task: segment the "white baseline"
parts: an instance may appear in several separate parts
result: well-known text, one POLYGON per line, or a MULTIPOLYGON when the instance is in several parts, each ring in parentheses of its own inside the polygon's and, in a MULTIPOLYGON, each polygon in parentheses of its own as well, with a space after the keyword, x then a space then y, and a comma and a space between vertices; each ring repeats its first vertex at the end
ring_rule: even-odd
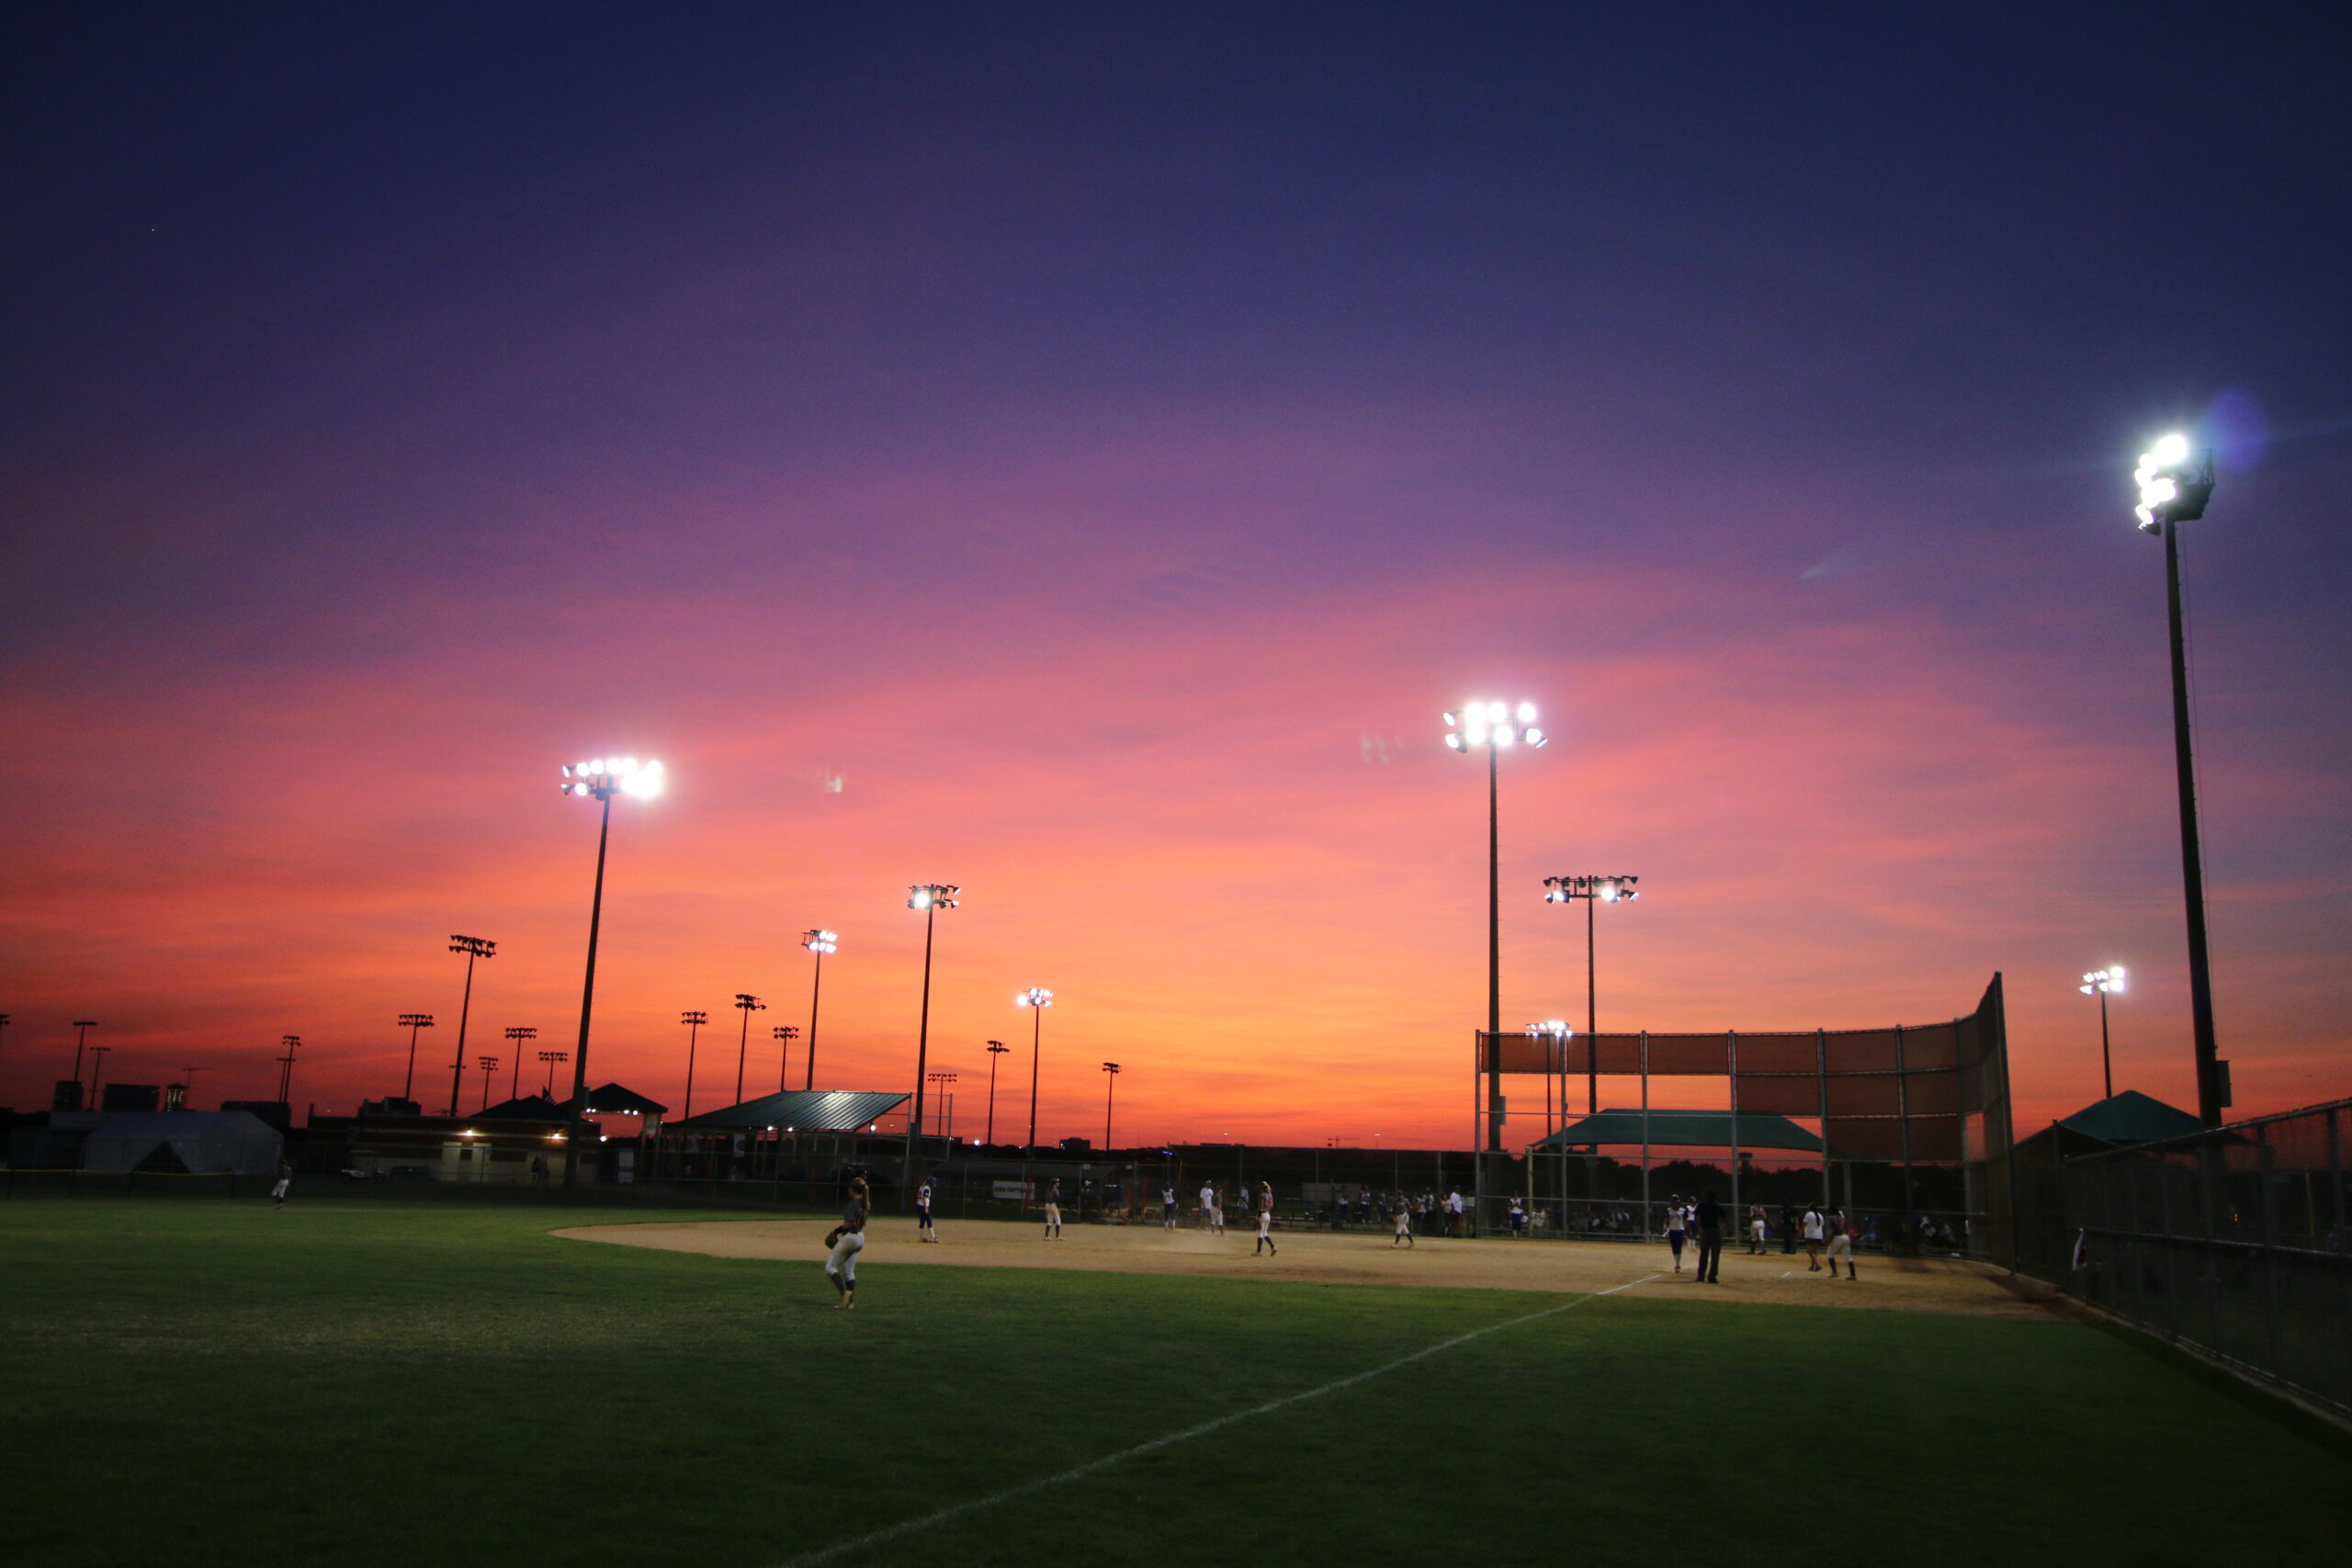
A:
POLYGON ((789 1560, 780 1568, 808 1568, 933 1527, 956 1517, 1103 1472, 1125 1461, 1209 1435, 1227 1427, 1356 1385, 1492 1333, 1556 1315, 1591 1300, 1613 1294, 1662 1277, 1654 1274, 1551 1307, 1488 1325, 1443 1340, 1380 1365, 1325 1384, 1216 1418, 1129 1448, 1055 1474, 1023 1483, 992 1495, 944 1508, 789 1560))

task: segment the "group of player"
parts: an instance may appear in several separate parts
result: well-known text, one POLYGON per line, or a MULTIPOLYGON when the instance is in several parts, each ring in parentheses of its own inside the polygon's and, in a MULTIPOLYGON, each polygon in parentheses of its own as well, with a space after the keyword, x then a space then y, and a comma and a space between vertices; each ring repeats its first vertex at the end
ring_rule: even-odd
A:
MULTIPOLYGON (((1693 1203, 1678 1195, 1669 1198, 1666 1211, 1666 1236, 1673 1259, 1673 1272, 1682 1274, 1685 1247, 1695 1239, 1697 1281, 1718 1284, 1724 1214, 1712 1191, 1693 1203)), ((1835 1279, 1842 1258, 1848 1280, 1858 1279, 1854 1256, 1860 1227, 1839 1209, 1807 1208, 1794 1224, 1808 1258, 1808 1272, 1826 1271, 1835 1279)), ((1747 1218, 1748 1253, 1758 1256, 1767 1251, 1768 1220, 1763 1205, 1750 1205, 1747 1218)))

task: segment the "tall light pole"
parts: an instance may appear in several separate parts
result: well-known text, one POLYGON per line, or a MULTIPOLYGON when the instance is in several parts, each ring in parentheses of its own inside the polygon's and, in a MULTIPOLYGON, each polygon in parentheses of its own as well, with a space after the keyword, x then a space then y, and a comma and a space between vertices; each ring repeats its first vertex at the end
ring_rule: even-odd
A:
POLYGON ((1031 1008, 1033 1014, 1033 1076, 1027 1145, 1029 1156, 1034 1158, 1036 1148, 1036 1123, 1039 1081, 1039 1064, 1043 1010, 1054 1004, 1054 992, 1041 987, 1033 987, 1015 996, 1015 1005, 1031 1008))
POLYGON ((1597 1114, 1597 995, 1595 949, 1595 908, 1600 902, 1632 901, 1639 896, 1634 886, 1640 878, 1634 875, 1583 875, 1546 877, 1546 902, 1584 901, 1588 913, 1588 1114, 1597 1114))
POLYGON ((422 1028, 434 1026, 434 1015, 424 1013, 405 1013, 398 1016, 399 1026, 411 1028, 412 1036, 401 1099, 412 1100, 418 1032, 422 1028))
POLYGON ((77 1030, 76 1047, 73 1077, 78 1094, 82 1077, 87 1030, 97 1026, 96 1021, 74 1021, 72 1026, 77 1030))
POLYGON ((779 1043, 780 1061, 779 1093, 788 1092, 788 1062, 790 1043, 799 1035, 800 1032, 797 1026, 785 1025, 772 1028, 772 1035, 779 1043))
POLYGON ((189 1066, 182 1067, 183 1078, 177 1088, 179 1091, 179 1105, 172 1109, 184 1109, 193 1111, 194 1107, 191 1103, 193 1077, 198 1072, 205 1069, 199 1066, 189 1066))
POLYGON ((483 1075, 482 1101, 480 1111, 486 1111, 492 1077, 500 1062, 499 1056, 484 1055, 477 1057, 477 1065, 483 1075))
POLYGON ((554 1066, 570 1060, 570 1053, 563 1051, 543 1050, 537 1053, 537 1059, 548 1066, 545 1094, 548 1100, 552 1100, 554 1066))
POLYGON ((467 963, 459 1028, 453 1062, 453 1078, 448 1114, 452 1117, 459 1116, 463 1070, 465 1066, 465 1042, 469 1014, 470 987, 476 960, 494 956, 496 944, 493 940, 452 934, 447 951, 466 955, 467 963))
POLYGON ((1113 1105, 1115 1078, 1123 1070, 1119 1063, 1106 1061, 1101 1065, 1106 1077, 1106 1114, 1103 1150, 1106 1155, 1113 1146, 1113 1105))
POLYGON ((89 1109, 94 1111, 98 1108, 100 1082, 102 1077, 103 1055, 109 1053, 114 1047, 101 1045, 89 1048, 92 1065, 89 1109))
POLYGON ((281 1036, 281 1044, 286 1054, 277 1059, 281 1064, 281 1073, 277 1099, 278 1102, 288 1106, 289 1120, 291 1111, 290 1089, 291 1075, 300 1042, 300 1037, 293 1033, 281 1036))
POLYGON ((2211 453, 2194 453, 2187 437, 2175 433, 2162 437, 2142 457, 2134 476, 2140 490, 2135 513, 2142 530, 2160 536, 2165 544, 2177 774, 2190 975, 2193 1034, 2200 1122, 2218 1127, 2229 1101, 2226 1066, 2218 1057, 2211 987, 2177 547, 2178 525, 2203 517, 2215 483, 2211 453))
MULTIPOLYGON (((1487 1033, 1490 1036, 1500 1033, 1499 973, 1498 751, 1519 743, 1540 749, 1548 739, 1533 723, 1538 714, 1533 703, 1474 702, 1443 716, 1449 729, 1444 739, 1449 748, 1462 753, 1484 748, 1489 761, 1489 938, 1487 1033)), ((1502 1153, 1504 1108, 1499 1072, 1488 1064, 1487 1152, 1502 1153)))
POLYGON ((933 1092, 941 1098, 947 1109, 944 1119, 944 1134, 952 1142, 953 1135, 952 1111, 953 1095, 952 1087, 959 1078, 959 1073, 950 1071, 933 1071, 927 1075, 929 1081, 935 1086, 933 1092))
MULTIPOLYGON (((842 938, 831 931, 820 931, 812 927, 799 934, 799 944, 816 954, 816 975, 809 982, 809 1072, 798 1081, 802 1089, 816 1089, 816 1003, 826 990, 826 955, 842 945, 842 938)), ((924 931, 924 941, 929 941, 929 931, 924 931)))
POLYGON ((989 1040, 985 1046, 990 1056, 990 1067, 986 1129, 983 1142, 985 1145, 993 1146, 993 1104, 999 1057, 1012 1049, 999 1041, 989 1040))
POLYGON ((765 1010, 765 1005, 758 997, 746 993, 738 993, 732 1005, 742 1013, 742 1022, 739 1045, 739 1061, 738 1082, 735 1103, 740 1104, 743 1101, 743 1091, 747 1061, 749 1016, 752 1010, 765 1010))
POLYGON ((2082 994, 2096 994, 2099 1002, 2105 1098, 2112 1099, 2115 1091, 2113 1087, 2108 999, 2109 994, 2120 993, 2125 989, 2125 971, 2120 964, 2086 974, 2078 989, 2082 994))
POLYGON ((538 1032, 536 1027, 514 1026, 506 1028, 503 1032, 513 1055, 513 1077, 510 1087, 510 1099, 519 1099, 519 1077, 520 1066, 525 1055, 524 1047, 526 1043, 536 1040, 538 1032))
POLYGON ((699 1027, 708 1023, 707 1012, 700 1010, 687 1010, 681 1013, 681 1022, 689 1027, 690 1035, 684 1111, 681 1120, 691 1119, 696 1043, 699 1027))
POLYGON ((837 951, 838 933, 820 929, 811 929, 802 933, 801 945, 814 955, 815 961, 804 1090, 813 1089, 813 1071, 820 994, 822 960, 825 955, 837 951))
POLYGON ((927 1052, 928 1011, 935 915, 941 908, 953 909, 959 905, 959 885, 918 885, 910 886, 908 907, 925 914, 925 945, 914 1107, 909 1122, 899 1201, 902 1209, 909 1203, 913 1188, 916 1156, 922 1126, 927 1052))
POLYGON ((624 793, 644 799, 659 794, 663 783, 663 765, 656 760, 640 764, 634 758, 596 760, 563 768, 562 793, 596 798, 601 807, 600 834, 583 987, 583 998, 574 1063, 574 1125, 566 1139, 564 1186, 568 1195, 576 1186, 580 1131, 587 1112, 586 1078, 595 966, 612 797, 624 793))

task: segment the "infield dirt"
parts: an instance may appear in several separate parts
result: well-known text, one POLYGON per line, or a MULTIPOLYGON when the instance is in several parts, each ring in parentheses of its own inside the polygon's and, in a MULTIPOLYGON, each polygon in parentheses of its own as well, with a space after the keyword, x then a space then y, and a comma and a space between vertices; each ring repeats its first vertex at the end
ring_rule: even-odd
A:
MULTIPOLYGON (((907 1265, 1039 1268, 1233 1279, 1260 1277, 1291 1281, 1593 1292, 1657 1274, 1622 1293, 1755 1304, 1834 1305, 2013 1317, 2049 1317, 2046 1289, 2018 1290, 1999 1269, 1956 1259, 1861 1258, 1857 1280, 1807 1271, 1805 1256, 1726 1250, 1719 1285, 1699 1285, 1688 1252, 1679 1276, 1666 1245, 1422 1238, 1411 1248, 1392 1246, 1388 1236, 1323 1231, 1277 1232, 1275 1256, 1253 1256, 1254 1230, 1232 1229, 1218 1236, 1193 1227, 1170 1231, 1149 1225, 1071 1225, 1063 1239, 1047 1241, 1035 1223, 947 1221, 937 1244, 919 1244, 911 1220, 894 1216, 871 1221, 860 1271, 907 1265)), ((558 1237, 720 1257, 821 1265, 828 1219, 612 1224, 556 1230, 558 1237)))

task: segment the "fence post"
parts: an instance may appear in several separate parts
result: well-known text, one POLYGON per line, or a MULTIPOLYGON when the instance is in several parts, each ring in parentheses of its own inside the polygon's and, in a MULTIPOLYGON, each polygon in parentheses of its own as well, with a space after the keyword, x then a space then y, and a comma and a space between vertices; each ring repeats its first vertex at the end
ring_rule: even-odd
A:
POLYGON ((1651 1156, 1649 1136, 1649 1077, 1647 1067, 1647 1032, 1645 1029, 1641 1032, 1639 1062, 1641 1087, 1642 1137, 1642 1239, 1645 1242, 1650 1239, 1651 1199, 1650 1176, 1651 1156))
POLYGON ((1831 1203, 1833 1196, 1829 1132, 1829 1115, 1826 1092, 1826 1029, 1816 1028, 1816 1082, 1821 1128, 1821 1161, 1822 1203, 1826 1206, 1831 1203))
POLYGON ((1727 1078, 1729 1086, 1731 1158, 1731 1208, 1735 1215, 1740 1213, 1740 1145, 1737 1122, 1738 1111, 1736 1030, 1727 1031, 1727 1078))
POLYGON ((1894 1026, 1898 1098, 1898 1112, 1905 1216, 1906 1222, 1916 1213, 1907 1092, 1907 1071, 1903 1025, 1894 1026))
POLYGON ((2268 1136, 2268 1123, 2255 1127, 2257 1151, 2257 1200, 2261 1219, 2260 1227, 2264 1300, 2264 1353, 2269 1375, 2283 1381, 2284 1367, 2278 1276, 2277 1236, 2272 1213, 2272 1198, 2274 1158, 2268 1136))

